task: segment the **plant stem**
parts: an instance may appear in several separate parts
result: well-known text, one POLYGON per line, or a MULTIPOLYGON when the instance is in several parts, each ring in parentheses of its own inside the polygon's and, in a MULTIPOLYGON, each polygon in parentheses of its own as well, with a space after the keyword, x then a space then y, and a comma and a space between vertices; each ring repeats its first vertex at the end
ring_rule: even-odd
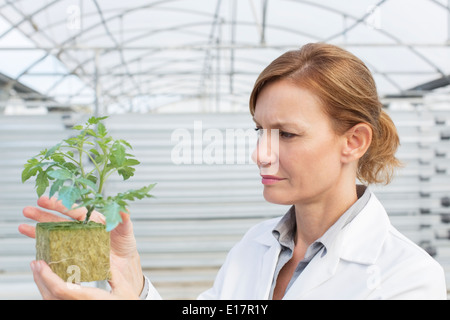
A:
MULTIPOLYGON (((72 161, 79 166, 80 166, 80 163, 77 161, 72 157, 71 157, 68 155, 62 152, 61 152, 59 153, 58 154, 58 155, 62 155, 62 156, 67 158, 72 161)), ((60 146, 63 147, 67 147, 65 146, 60 146)), ((71 146, 66 146, 69 147, 71 146)))
MULTIPOLYGON (((82 152, 79 152, 79 162, 81 171, 81 175, 84 177, 85 177, 84 170, 84 168, 82 164, 82 152)), ((83 148, 83 144, 81 143, 80 149, 83 150, 84 150, 83 148)))
MULTIPOLYGON (((81 153, 86 153, 86 154, 90 159, 93 164, 99 173, 101 170, 98 166, 97 162, 93 159, 90 153, 82 148, 81 148, 77 146, 62 146, 60 147, 64 147, 71 148, 77 150, 81 153)), ((75 163, 79 164, 79 162, 74 160, 75 163)), ((81 165, 80 166, 81 168, 81 165)))
MULTIPOLYGON (((98 169, 99 177, 99 184, 98 193, 102 194, 103 185, 107 177, 105 177, 105 176, 107 172, 108 164, 108 160, 107 160, 106 160, 103 166, 102 170, 98 169)), ((107 159, 109 159, 110 155, 110 152, 107 151, 109 150, 105 148, 101 148, 104 156, 107 159)))
POLYGON ((84 223, 85 224, 87 224, 94 209, 94 206, 88 206, 87 209, 88 211, 85 218, 84 223))

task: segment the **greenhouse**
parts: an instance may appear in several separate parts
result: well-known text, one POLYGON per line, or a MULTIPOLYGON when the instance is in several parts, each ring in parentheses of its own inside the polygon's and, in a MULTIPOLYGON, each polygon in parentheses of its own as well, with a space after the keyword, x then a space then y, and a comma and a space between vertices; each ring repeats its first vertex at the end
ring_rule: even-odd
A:
POLYGON ((132 152, 141 163, 128 181, 112 175, 102 191, 107 195, 156 182, 151 198, 139 200, 129 206, 143 272, 165 299, 194 299, 211 286, 229 251, 251 227, 264 220, 282 216, 290 208, 265 201, 258 167, 251 158, 257 139, 249 107, 249 100, 256 80, 267 65, 285 52, 298 49, 309 43, 329 43, 349 51, 361 59, 372 73, 383 108, 392 119, 399 133, 400 146, 395 156, 404 164, 389 185, 375 184, 369 187, 384 206, 393 226, 429 254, 444 269, 447 285, 450 290, 450 0, 347 0, 343 1, 263 0, 0 0, 0 234, 0 299, 42 299, 29 266, 36 254, 35 241, 18 232, 19 224, 34 223, 22 215, 24 207, 36 205, 37 197, 33 181, 20 181, 24 163, 42 150, 74 136, 73 128, 93 117, 104 117, 109 133, 127 141, 133 146, 132 152))

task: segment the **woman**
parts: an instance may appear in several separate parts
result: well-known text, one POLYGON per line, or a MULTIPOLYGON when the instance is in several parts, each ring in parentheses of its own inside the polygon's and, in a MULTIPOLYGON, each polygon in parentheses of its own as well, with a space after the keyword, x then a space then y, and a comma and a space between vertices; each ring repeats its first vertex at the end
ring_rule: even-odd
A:
MULTIPOLYGON (((253 155, 261 173, 265 199, 269 202, 292 206, 283 217, 263 222, 250 229, 239 243, 234 246, 218 274, 213 287, 200 295, 199 299, 446 299, 446 288, 443 270, 427 253, 402 235, 392 226, 382 205, 366 186, 356 185, 356 181, 370 183, 389 183, 399 162, 395 157, 399 139, 394 125, 389 117, 382 109, 372 75, 363 62, 348 52, 333 45, 319 43, 306 45, 299 50, 285 53, 270 64, 261 74, 257 80, 250 98, 250 108, 257 130, 261 133, 257 149, 253 155)), ((71 291, 43 262, 33 262, 32 267, 36 283, 45 298, 131 298, 141 296, 149 299, 160 298, 153 286, 143 276, 129 218, 124 214, 124 222, 111 233, 112 247, 112 294, 92 288, 71 291)), ((24 209, 25 216, 39 221, 56 219, 37 208, 29 207, 24 209)), ((53 199, 41 198, 38 203, 41 207, 62 212, 65 208, 53 199)), ((22 225, 19 229, 25 234, 33 237, 34 228, 22 225)), ((69 212, 72 217, 82 219, 84 214, 82 210, 69 212)))

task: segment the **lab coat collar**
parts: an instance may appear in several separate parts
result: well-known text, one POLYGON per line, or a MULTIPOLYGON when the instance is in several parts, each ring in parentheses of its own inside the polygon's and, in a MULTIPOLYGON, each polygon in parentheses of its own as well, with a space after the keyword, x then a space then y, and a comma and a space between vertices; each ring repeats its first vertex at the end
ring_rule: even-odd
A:
MULTIPOLYGON (((380 252, 382 245, 387 234, 390 221, 384 208, 375 195, 371 193, 369 201, 359 214, 341 231, 332 247, 332 250, 328 250, 327 255, 330 251, 336 254, 339 258, 358 263, 369 264, 373 264, 376 260, 380 252)), ((262 245, 270 247, 280 245, 273 236, 270 227, 269 230, 258 235, 254 240, 262 245)), ((280 218, 276 218, 269 222, 275 226, 280 218)))
MULTIPOLYGON (((265 246, 270 247, 277 245, 279 245, 278 241, 275 239, 272 233, 272 229, 268 229, 267 231, 260 234, 253 240, 265 246)), ((276 218, 278 219, 273 219, 277 221, 280 219, 276 218)), ((274 227, 276 224, 275 222, 274 227)))
POLYGON ((362 211, 356 216, 352 222, 342 230, 341 239, 341 249, 340 258, 348 261, 370 265, 375 263, 380 253, 389 229, 390 221, 384 208, 376 196, 372 193, 368 203, 362 211))
MULTIPOLYGON (((327 249, 327 253, 323 255, 323 247, 310 262, 301 275, 286 293, 284 299, 297 298, 329 279, 336 271, 340 259, 352 262, 369 265, 374 264, 379 255, 390 224, 389 219, 382 205, 372 192, 368 202, 362 211, 354 218, 352 222, 345 227, 337 237, 332 245, 327 249)), ((267 295, 269 290, 280 249, 279 244, 273 236, 270 228, 269 232, 264 232, 255 238, 255 241, 268 248, 264 257, 264 262, 265 266, 263 279, 268 279, 264 289, 262 291, 267 295)), ((271 222, 275 225, 279 218, 271 222)))
POLYGON ((371 194, 369 201, 361 212, 355 217, 351 223, 344 227, 333 243, 328 249, 326 255, 322 255, 323 247, 311 261, 300 276, 289 289, 285 294, 284 299, 298 299, 303 297, 311 290, 319 286, 334 275, 341 259, 351 262, 370 265, 375 264, 380 253, 384 242, 387 235, 390 223, 387 215, 383 207, 374 194, 371 194))

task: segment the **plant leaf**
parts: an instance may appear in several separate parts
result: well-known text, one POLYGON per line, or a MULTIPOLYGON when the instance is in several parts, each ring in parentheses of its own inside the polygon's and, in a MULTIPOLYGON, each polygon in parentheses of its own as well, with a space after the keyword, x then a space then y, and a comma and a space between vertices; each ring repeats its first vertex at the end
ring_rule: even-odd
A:
POLYGON ((89 180, 95 184, 96 184, 98 179, 97 177, 93 175, 90 175, 86 178, 89 180))
POLYGON ((138 165, 141 163, 137 160, 135 159, 131 159, 130 158, 126 159, 126 160, 124 164, 126 166, 133 166, 138 165))
POLYGON ((73 175, 70 171, 63 169, 57 169, 59 170, 54 170, 47 172, 47 175, 52 178, 60 180, 64 180, 73 179, 73 175))
POLYGON ((75 202, 80 198, 81 194, 80 190, 77 188, 73 186, 62 186, 58 193, 58 199, 62 201, 63 205, 68 209, 70 210, 75 202))
POLYGON ((122 219, 120 215, 120 210, 124 211, 122 207, 117 203, 113 201, 111 201, 103 208, 102 212, 106 219, 106 231, 112 231, 118 224, 122 222, 122 219))
POLYGON ((103 117, 92 117, 88 119, 87 123, 92 125, 93 124, 97 124, 101 121, 107 118, 107 116, 103 117))
POLYGON ((130 149, 133 149, 130 143, 129 144, 126 140, 120 139, 119 141, 130 149))
POLYGON ((76 181, 82 184, 88 185, 92 189, 96 192, 98 191, 98 188, 96 184, 92 181, 88 179, 82 178, 77 178, 76 181))
POLYGON ((125 157, 126 152, 125 147, 120 144, 120 143, 116 141, 113 145, 111 149, 111 154, 110 158, 111 162, 112 165, 117 168, 121 167, 124 163, 126 158, 125 157))
POLYGON ((33 176, 35 176, 39 170, 38 164, 39 166, 39 162, 37 159, 33 158, 29 160, 28 160, 26 164, 24 165, 24 169, 22 172, 22 177, 21 175, 22 180, 22 184, 23 183, 33 176))
POLYGON ((62 153, 55 153, 51 155, 51 158, 53 161, 62 165, 66 162, 62 153))
POLYGON ((134 175, 135 169, 131 167, 123 167, 118 170, 118 174, 122 176, 124 181, 128 179, 134 175))
POLYGON ((45 172, 46 171, 40 171, 36 179, 36 190, 38 197, 42 196, 49 185, 49 183, 47 175, 45 172))
POLYGON ((60 148, 61 144, 61 143, 58 144, 49 149, 44 156, 44 158, 47 158, 57 151, 60 148))
POLYGON ((105 137, 107 133, 107 131, 105 125, 103 123, 99 122, 97 126, 97 132, 100 137, 105 137))
POLYGON ((75 173, 79 171, 79 167, 75 164, 71 162, 66 162, 65 161, 64 166, 67 170, 71 172, 75 172, 75 173))
POLYGON ((99 152, 95 148, 91 148, 89 151, 90 153, 95 155, 96 157, 100 156, 99 152))
POLYGON ((94 137, 98 137, 96 133, 93 129, 89 129, 89 128, 85 130, 86 134, 87 134, 94 137))
POLYGON ((50 198, 53 197, 54 193, 55 195, 63 185, 64 184, 64 180, 58 180, 54 182, 53 183, 50 189, 49 196, 50 198))
POLYGON ((115 201, 126 200, 133 201, 137 198, 138 199, 142 199, 145 197, 149 197, 147 198, 154 197, 148 193, 150 192, 150 191, 156 184, 157 183, 148 185, 136 190, 127 190, 129 191, 123 193, 119 193, 116 197, 114 197, 115 201))

